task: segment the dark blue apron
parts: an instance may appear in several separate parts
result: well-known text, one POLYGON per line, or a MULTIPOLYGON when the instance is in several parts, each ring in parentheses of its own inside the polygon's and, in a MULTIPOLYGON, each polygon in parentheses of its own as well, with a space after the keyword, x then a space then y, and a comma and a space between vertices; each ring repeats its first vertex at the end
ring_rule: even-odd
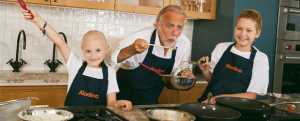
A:
MULTIPOLYGON (((151 71, 144 67, 140 66, 132 70, 129 70, 120 68, 117 72, 117 78, 118 84, 120 91, 117 95, 117 99, 129 100, 131 101, 133 105, 140 105, 155 104, 159 103, 157 101, 161 93, 164 88, 164 84, 161 77, 157 74, 151 71)), ((149 46, 148 52, 145 58, 142 63, 150 67, 158 70, 163 74, 170 74, 173 68, 174 62, 175 62, 176 50, 172 50, 172 58, 170 59, 164 59, 156 56, 152 54, 153 46, 149 46)), ((156 33, 155 29, 152 34, 150 44, 155 44, 156 33)))
POLYGON ((108 76, 108 71, 107 67, 104 62, 101 63, 103 75, 103 79, 98 79, 82 75, 87 65, 87 62, 84 62, 74 79, 73 83, 72 83, 68 93, 66 97, 65 104, 65 106, 77 106, 96 105, 107 105, 107 98, 108 76))
POLYGON ((227 49, 223 54, 221 58, 217 64, 213 72, 212 78, 207 87, 202 95, 198 100, 198 102, 201 102, 207 99, 207 94, 212 91, 212 95, 215 96, 223 94, 227 94, 244 93, 246 92, 250 82, 252 76, 253 62, 255 56, 257 51, 252 47, 251 55, 250 56, 250 60, 230 52, 231 48, 235 45, 235 43, 231 45, 227 48, 227 49))

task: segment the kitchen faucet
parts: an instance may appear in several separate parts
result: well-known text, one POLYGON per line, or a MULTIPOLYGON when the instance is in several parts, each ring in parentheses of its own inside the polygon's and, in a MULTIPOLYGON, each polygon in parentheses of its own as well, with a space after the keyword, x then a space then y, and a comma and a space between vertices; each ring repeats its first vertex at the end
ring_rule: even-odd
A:
MULTIPOLYGON (((57 58, 57 64, 54 60, 55 56, 55 51, 56 45, 54 42, 53 49, 53 53, 52 62, 50 62, 50 59, 45 62, 44 64, 47 64, 50 69, 50 72, 56 72, 55 69, 59 64, 63 65, 62 64, 57 58)), ((67 40, 65 34, 63 32, 59 32, 59 35, 60 33, 63 37, 66 43, 67 43, 67 40)))
POLYGON ((17 45, 16 54, 16 60, 17 61, 13 62, 13 58, 6 63, 6 64, 10 64, 13 68, 14 69, 13 72, 19 72, 19 68, 24 64, 22 63, 27 64, 23 59, 19 59, 22 61, 20 63, 18 59, 19 51, 19 47, 20 37, 23 32, 23 42, 24 40, 23 45, 23 49, 26 49, 26 38, 25 34, 26 35, 24 30, 21 30, 18 35, 17 45))

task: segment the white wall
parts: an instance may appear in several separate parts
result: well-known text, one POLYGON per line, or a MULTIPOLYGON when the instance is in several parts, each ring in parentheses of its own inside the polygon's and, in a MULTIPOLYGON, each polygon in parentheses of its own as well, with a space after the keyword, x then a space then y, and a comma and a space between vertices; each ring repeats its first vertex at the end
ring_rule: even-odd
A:
MULTIPOLYGON (((80 49, 81 41, 83 34, 90 30, 98 30, 104 33, 106 36, 108 42, 110 45, 112 41, 124 38, 140 29, 147 27, 151 27, 156 20, 156 16, 149 15, 133 14, 99 10, 83 9, 67 8, 33 5, 27 5, 30 7, 35 9, 48 23, 50 25, 59 32, 63 32, 67 35, 68 44, 72 51, 79 56, 83 57, 80 49)), ((20 70, 49 70, 48 66, 44 65, 45 60, 52 59, 53 42, 46 37, 42 33, 36 25, 24 19, 19 7, 17 7, 15 3, 0 2, 0 70, 13 70, 11 66, 5 63, 11 59, 16 59, 16 53, 17 37, 20 30, 25 30, 26 34, 26 49, 24 50, 20 47, 20 53, 19 57, 26 61, 28 65, 23 65, 20 70)), ((185 24, 183 32, 191 41, 192 39, 194 20, 188 20, 185 24)), ((56 52, 57 57, 62 63, 63 60, 57 49, 56 52)), ((65 70, 65 67, 59 65, 58 70, 65 70)))

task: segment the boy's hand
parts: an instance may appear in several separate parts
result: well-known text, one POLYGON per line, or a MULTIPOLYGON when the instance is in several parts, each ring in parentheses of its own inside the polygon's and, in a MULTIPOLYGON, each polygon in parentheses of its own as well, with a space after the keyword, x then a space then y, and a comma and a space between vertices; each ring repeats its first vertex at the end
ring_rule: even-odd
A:
POLYGON ((117 100, 119 101, 115 101, 117 102, 115 103, 117 107, 120 107, 124 110, 131 110, 132 108, 132 103, 130 101, 124 100, 117 100))
POLYGON ((17 6, 21 8, 21 10, 20 10, 23 14, 25 19, 32 22, 36 23, 38 19, 41 19, 40 15, 33 9, 32 9, 27 6, 27 9, 29 9, 27 10, 25 10, 18 4, 17 6), (28 13, 28 10, 29 10, 30 10, 32 14, 34 17, 34 18, 33 20, 30 13, 28 13))
POLYGON ((207 56, 200 58, 199 61, 207 61, 204 63, 198 64, 199 67, 201 71, 209 71, 210 62, 209 61, 209 57, 207 56))

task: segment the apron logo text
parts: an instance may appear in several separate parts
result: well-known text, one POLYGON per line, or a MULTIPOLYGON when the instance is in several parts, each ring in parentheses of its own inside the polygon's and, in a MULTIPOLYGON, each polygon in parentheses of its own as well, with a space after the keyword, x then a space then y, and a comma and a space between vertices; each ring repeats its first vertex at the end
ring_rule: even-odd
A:
POLYGON ((156 69, 154 67, 150 67, 160 73, 164 73, 165 71, 166 70, 156 69))
POLYGON ((82 94, 80 95, 93 98, 97 98, 98 100, 98 95, 94 94, 91 93, 93 92, 88 93, 84 91, 86 90, 82 90, 77 94, 82 94))
POLYGON ((241 70, 236 67, 232 67, 231 64, 228 64, 224 67, 226 67, 237 72, 242 73, 242 70, 241 70))

